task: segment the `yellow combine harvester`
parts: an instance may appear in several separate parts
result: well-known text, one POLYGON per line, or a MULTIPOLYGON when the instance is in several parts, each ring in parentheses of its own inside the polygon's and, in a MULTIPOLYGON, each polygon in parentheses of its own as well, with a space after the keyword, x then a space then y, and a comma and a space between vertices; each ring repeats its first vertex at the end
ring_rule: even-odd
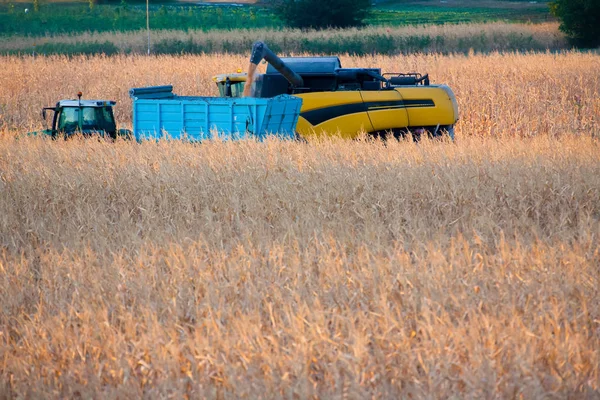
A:
POLYGON ((214 77, 222 97, 271 97, 282 94, 291 94, 303 99, 300 117, 296 129, 301 136, 329 134, 338 134, 348 138, 355 138, 362 132, 381 136, 389 134, 400 137, 410 132, 417 137, 425 133, 435 137, 447 134, 454 138, 454 125, 458 119, 458 106, 452 90, 447 85, 431 85, 428 76, 415 73, 382 73, 380 68, 342 68, 338 57, 296 57, 278 58, 263 42, 256 42, 252 52, 248 73, 222 74, 214 77), (269 63, 265 74, 256 74, 256 68, 263 58, 269 63))

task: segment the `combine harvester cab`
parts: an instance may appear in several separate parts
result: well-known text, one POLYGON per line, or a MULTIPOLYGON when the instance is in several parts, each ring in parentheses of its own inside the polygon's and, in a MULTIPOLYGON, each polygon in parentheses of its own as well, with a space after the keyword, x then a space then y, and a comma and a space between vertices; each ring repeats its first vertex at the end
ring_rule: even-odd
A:
POLYGON ((285 138, 295 138, 295 131, 303 99, 285 94, 269 98, 213 97, 179 96, 172 93, 172 86, 154 86, 156 87, 132 88, 129 93, 133 103, 132 107, 133 133, 135 140, 168 138, 200 141, 216 137, 227 139, 239 139, 249 137, 254 137, 260 140, 269 135, 285 138))

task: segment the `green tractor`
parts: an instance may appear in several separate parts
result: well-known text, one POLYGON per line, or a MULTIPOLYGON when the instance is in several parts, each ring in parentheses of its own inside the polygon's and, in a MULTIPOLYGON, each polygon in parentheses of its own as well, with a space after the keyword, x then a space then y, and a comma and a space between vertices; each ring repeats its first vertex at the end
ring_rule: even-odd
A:
POLYGON ((131 137, 132 131, 125 129, 117 129, 113 112, 113 107, 116 103, 115 101, 95 100, 81 100, 82 93, 79 91, 77 100, 60 100, 55 107, 44 107, 42 110, 42 117, 45 123, 47 119, 47 111, 54 111, 52 129, 45 129, 41 131, 30 133, 33 135, 45 134, 54 138, 68 138, 73 135, 78 134, 88 137, 94 135, 114 139, 118 137, 127 138, 131 137))

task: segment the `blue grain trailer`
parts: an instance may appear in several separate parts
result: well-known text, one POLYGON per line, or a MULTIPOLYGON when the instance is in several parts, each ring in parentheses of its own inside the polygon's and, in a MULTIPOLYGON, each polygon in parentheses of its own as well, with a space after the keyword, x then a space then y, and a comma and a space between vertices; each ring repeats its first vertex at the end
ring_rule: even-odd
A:
POLYGON ((194 141, 199 141, 217 136, 228 139, 235 139, 249 137, 263 138, 267 135, 275 135, 285 138, 294 138, 296 126, 302 102, 300 98, 288 95, 282 95, 270 98, 235 98, 179 96, 172 93, 172 86, 154 86, 156 87, 133 88, 129 93, 133 103, 133 134, 136 140, 149 139, 157 139, 165 137, 177 139, 183 138, 194 141))

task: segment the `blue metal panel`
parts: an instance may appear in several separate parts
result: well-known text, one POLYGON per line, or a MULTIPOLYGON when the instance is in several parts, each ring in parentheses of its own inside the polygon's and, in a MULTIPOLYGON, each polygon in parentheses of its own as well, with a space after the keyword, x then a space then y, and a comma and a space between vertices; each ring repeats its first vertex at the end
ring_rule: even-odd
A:
POLYGON ((163 94, 152 99, 152 93, 145 91, 143 97, 133 97, 133 115, 134 135, 138 140, 146 138, 162 138, 166 133, 169 138, 187 138, 193 140, 202 140, 212 137, 215 133, 224 138, 237 138, 249 135, 261 138, 268 134, 276 134, 283 137, 293 138, 302 100, 293 96, 283 95, 272 98, 229 98, 173 96, 169 98, 163 94))

